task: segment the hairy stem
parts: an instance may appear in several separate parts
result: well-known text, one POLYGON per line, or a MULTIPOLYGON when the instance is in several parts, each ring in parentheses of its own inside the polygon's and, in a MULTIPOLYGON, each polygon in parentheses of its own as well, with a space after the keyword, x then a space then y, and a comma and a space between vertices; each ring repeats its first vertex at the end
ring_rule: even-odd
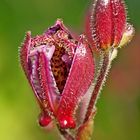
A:
POLYGON ((66 140, 75 140, 75 138, 69 133, 64 129, 62 129, 58 127, 58 129, 60 133, 64 138, 66 140))
POLYGON ((99 72, 95 81, 95 84, 94 89, 92 93, 92 94, 87 110, 84 121, 84 123, 89 120, 89 119, 91 116, 93 112, 93 108, 94 108, 100 92, 105 81, 107 74, 109 70, 111 61, 110 60, 109 52, 103 52, 102 56, 100 57, 102 57, 101 61, 102 61, 99 72))

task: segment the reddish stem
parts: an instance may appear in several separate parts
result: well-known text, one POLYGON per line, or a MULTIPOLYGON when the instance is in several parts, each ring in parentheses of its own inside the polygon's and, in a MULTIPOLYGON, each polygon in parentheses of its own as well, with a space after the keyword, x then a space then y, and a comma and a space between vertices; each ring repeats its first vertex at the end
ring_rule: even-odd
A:
POLYGON ((60 133, 65 139, 66 140, 75 140, 75 138, 64 129, 59 128, 59 127, 58 125, 58 129, 60 133))
POLYGON ((84 123, 89 120, 89 119, 91 116, 93 112, 93 107, 95 107, 96 102, 98 98, 100 91, 105 80, 105 78, 107 74, 108 70, 110 66, 109 53, 104 53, 103 56, 103 61, 100 69, 99 76, 98 74, 97 78, 94 88, 89 104, 87 110, 84 121, 84 123))

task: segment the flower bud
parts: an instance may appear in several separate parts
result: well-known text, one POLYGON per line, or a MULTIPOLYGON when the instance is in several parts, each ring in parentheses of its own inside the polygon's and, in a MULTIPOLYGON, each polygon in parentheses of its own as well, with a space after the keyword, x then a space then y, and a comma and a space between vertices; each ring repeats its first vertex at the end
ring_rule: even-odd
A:
POLYGON ((76 109, 80 101, 88 89, 93 80, 94 74, 94 61, 92 53, 84 35, 82 35, 78 41, 72 37, 70 33, 61 20, 57 20, 56 24, 48 29, 46 32, 41 35, 32 38, 30 32, 27 32, 25 40, 20 50, 20 59, 21 65, 32 88, 39 104, 41 110, 41 114, 39 120, 39 124, 42 126, 47 126, 54 118, 57 120, 58 124, 61 128, 76 128, 76 123, 74 117, 76 109))
POLYGON ((99 49, 106 50, 113 47, 117 47, 119 44, 122 38, 122 36, 125 30, 126 22, 126 12, 124 2, 123 0, 95 0, 94 5, 93 3, 93 8, 90 21, 90 27, 92 32, 92 36, 93 40, 95 40, 97 48, 99 49))

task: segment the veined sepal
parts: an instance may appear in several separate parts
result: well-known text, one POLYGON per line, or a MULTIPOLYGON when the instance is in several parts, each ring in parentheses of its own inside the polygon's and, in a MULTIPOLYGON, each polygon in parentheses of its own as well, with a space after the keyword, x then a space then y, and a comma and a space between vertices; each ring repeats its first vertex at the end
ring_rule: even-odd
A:
POLYGON ((67 79, 66 84, 62 93, 62 96, 60 100, 59 106, 57 112, 57 118, 61 128, 65 128, 63 129, 70 128, 75 128, 76 124, 74 117, 75 113, 75 111, 81 100, 81 99, 84 95, 88 89, 94 77, 94 61, 91 50, 85 39, 85 36, 83 35, 82 34, 79 40, 79 43, 76 49, 72 64, 69 74, 67 79))

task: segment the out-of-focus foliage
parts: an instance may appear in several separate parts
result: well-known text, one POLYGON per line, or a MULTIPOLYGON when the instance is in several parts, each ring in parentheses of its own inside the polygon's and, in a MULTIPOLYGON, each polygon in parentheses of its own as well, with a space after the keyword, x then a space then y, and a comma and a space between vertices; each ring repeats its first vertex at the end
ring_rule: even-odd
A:
MULTIPOLYGON (((63 0, 22 0, 24 1, 16 0, 0 0, 0 140, 50 140, 59 140, 55 129, 53 132, 46 132, 39 127, 36 122, 39 110, 32 92, 23 73, 20 68, 18 57, 18 49, 26 31, 31 30, 33 35, 41 33, 48 27, 54 23, 57 18, 63 18, 65 24, 74 30, 78 31, 79 33, 83 31, 84 17, 90 0, 69 0, 71 1, 63 0)), ((102 94, 98 104, 98 111, 95 122, 94 140, 139 140, 140 138, 140 67, 140 63, 139 59, 140 47, 139 43, 140 37, 140 16, 139 9, 140 1, 136 0, 126 0, 129 15, 127 19, 133 23, 136 28, 136 34, 134 39, 128 47, 121 49, 117 58, 114 63, 107 81, 106 86, 102 92, 102 94)))

